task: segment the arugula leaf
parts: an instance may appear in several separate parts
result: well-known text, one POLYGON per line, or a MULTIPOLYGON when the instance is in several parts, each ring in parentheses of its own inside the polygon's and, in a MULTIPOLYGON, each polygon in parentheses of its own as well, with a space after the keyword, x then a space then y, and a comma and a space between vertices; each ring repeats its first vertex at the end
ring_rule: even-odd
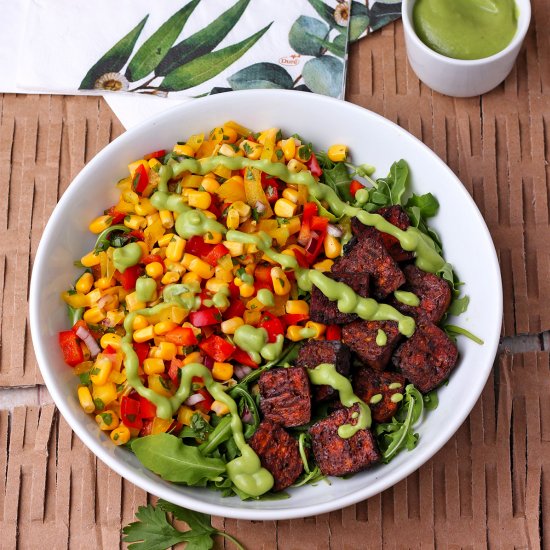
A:
POLYGON ((457 316, 466 311, 468 307, 469 303, 469 296, 464 296, 460 298, 455 298, 451 303, 447 311, 447 315, 453 315, 457 316))
MULTIPOLYGON (((413 212, 414 217, 418 216, 418 218, 428 218, 433 217, 437 214, 439 207, 439 203, 435 197, 430 193, 427 193, 423 195, 418 195, 414 194, 410 197, 405 205, 405 209, 414 209, 413 212)), ((418 222, 414 223, 415 219, 412 224, 418 227, 418 222)), ((410 214, 409 217, 413 218, 410 214)))
POLYGON ((71 326, 74 326, 77 322, 83 318, 84 311, 84 307, 78 308, 74 308, 71 306, 67 304, 68 315, 71 326))
POLYGON ((166 480, 191 485, 196 485, 206 480, 212 480, 224 473, 226 468, 224 463, 221 459, 204 457, 197 448, 185 444, 177 437, 165 433, 161 433, 136 439, 132 444, 132 450, 140 461, 148 468, 166 480))
POLYGON ((207 440, 199 446, 199 449, 204 456, 208 455, 217 449, 217 447, 232 437, 231 420, 231 416, 224 416, 209 435, 207 440))
POLYGON ((422 396, 423 397, 424 405, 425 410, 431 411, 437 408, 439 403, 438 395, 437 394, 437 390, 433 390, 422 396))
POLYGON ((140 507, 136 515, 138 521, 131 523, 123 528, 123 542, 135 543, 128 546, 129 550, 165 550, 184 541, 186 550, 210 550, 214 544, 214 536, 222 536, 228 539, 240 550, 245 549, 235 538, 228 534, 211 526, 211 516, 183 508, 159 498, 156 506, 150 505, 140 507), (181 531, 170 524, 166 513, 171 513, 175 518, 186 523, 190 528, 186 531, 181 531))
POLYGON ((449 324, 447 324, 442 326, 442 328, 449 337, 455 341, 457 335, 461 335, 465 336, 480 345, 484 345, 484 341, 466 329, 461 327, 449 324))
POLYGON ((110 234, 114 231, 120 232, 127 233, 131 231, 131 229, 121 224, 116 224, 118 225, 113 225, 107 228, 99 234, 94 247, 94 254, 98 254, 103 251, 106 251, 111 245, 111 239, 110 234))
POLYGON ((352 179, 344 162, 334 164, 333 168, 324 168, 322 177, 324 182, 336 192, 341 199, 347 202, 353 202, 353 198, 349 189, 352 179))

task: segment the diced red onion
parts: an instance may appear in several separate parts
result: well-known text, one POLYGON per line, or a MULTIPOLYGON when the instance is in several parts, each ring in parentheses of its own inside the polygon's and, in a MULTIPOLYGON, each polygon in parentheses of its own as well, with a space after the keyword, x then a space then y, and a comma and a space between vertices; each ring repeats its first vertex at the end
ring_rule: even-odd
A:
POLYGON ((310 252, 312 253, 315 249, 317 245, 319 239, 319 235, 315 232, 311 232, 311 237, 309 241, 305 247, 306 251, 306 252, 310 252))
POLYGON ((236 378, 240 380, 250 373, 252 371, 251 367, 243 365, 236 365, 234 368, 234 374, 236 378))
POLYGON ((185 400, 185 405, 189 406, 193 406, 205 400, 205 397, 199 393, 195 393, 185 400))
POLYGON ((339 238, 343 235, 343 231, 342 230, 339 226, 331 224, 328 224, 327 229, 327 233, 332 236, 338 238, 339 238))
POLYGON ((211 357, 207 356, 205 356, 203 362, 203 363, 208 369, 212 370, 214 366, 214 361, 211 357))
POLYGON ((101 350, 99 346, 88 329, 84 328, 83 326, 79 326, 75 334, 85 343, 89 350, 92 357, 96 357, 100 352, 101 350))
POLYGON ((244 408, 243 412, 241 416, 243 423, 249 424, 253 424, 254 422, 254 418, 252 414, 248 408, 244 408))
POLYGON ((258 213, 263 213, 266 209, 265 205, 261 201, 257 200, 259 201, 256 201, 255 208, 258 213))
POLYGON ((108 304, 114 300, 114 297, 108 294, 103 296, 98 300, 97 305, 97 307, 101 308, 105 308, 103 307, 108 304))

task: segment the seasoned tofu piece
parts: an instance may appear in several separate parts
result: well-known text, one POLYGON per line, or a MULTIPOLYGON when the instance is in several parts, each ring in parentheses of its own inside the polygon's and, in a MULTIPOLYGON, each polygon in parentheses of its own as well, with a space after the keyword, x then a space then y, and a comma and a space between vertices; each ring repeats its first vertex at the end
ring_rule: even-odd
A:
POLYGON ((403 273, 384 246, 376 230, 366 227, 373 231, 367 232, 359 238, 355 237, 344 247, 344 255, 337 259, 332 267, 332 273, 338 275, 345 273, 368 273, 370 277, 370 293, 378 300, 385 298, 404 284, 405 278, 403 273))
MULTIPOLYGON (((408 216, 401 206, 397 205, 392 205, 392 206, 380 208, 376 213, 380 215, 393 225, 404 231, 410 226, 410 221, 408 216)), ((394 260, 398 262, 408 261, 414 258, 414 253, 409 251, 405 251, 401 246, 397 238, 389 234, 381 232, 381 237, 386 248, 394 260)))
POLYGON ((273 491, 281 491, 293 484, 303 471, 303 463, 300 457, 298 443, 281 425, 265 418, 259 425, 257 429, 248 442, 259 457, 262 465, 273 475, 274 481, 273 491))
POLYGON ((391 321, 357 321, 344 326, 342 330, 342 341, 352 349, 365 364, 376 370, 384 370, 391 358, 391 356, 400 338, 400 334, 398 328, 398 323, 391 321), (376 339, 380 329, 386 334, 386 344, 381 346, 376 343, 376 339))
POLYGON ((447 379, 455 365, 458 357, 458 353, 456 345, 440 328, 433 324, 427 323, 425 324, 418 324, 415 332, 412 337, 397 349, 392 359, 393 363, 410 382, 414 384, 419 391, 426 393, 434 389, 447 379))
POLYGON ((356 370, 353 375, 352 382, 355 394, 362 400, 369 405, 373 420, 379 423, 387 422, 395 415, 400 403, 397 399, 392 400, 392 396, 396 394, 403 394, 405 387, 405 378, 402 374, 387 371, 383 372, 378 372, 367 367, 363 367, 356 370), (376 402, 371 404, 370 399, 379 394, 382 398, 375 398, 376 402))
POLYGON ((288 368, 276 368, 263 372, 259 378, 260 402, 260 407, 264 417, 287 427, 303 425, 310 421, 311 413, 311 388, 306 369, 301 367, 292 367, 288 368))
MULTIPOLYGON (((357 319, 357 315, 344 313, 339 311, 336 301, 329 300, 317 287, 313 286, 311 294, 310 309, 310 317, 313 321, 325 324, 345 324, 353 321, 357 319)), ((368 273, 344 273, 337 275, 327 273, 326 275, 335 280, 344 283, 354 290, 359 296, 367 298, 369 295, 369 277, 368 273)))
POLYGON ((450 305, 451 299, 451 289, 449 284, 443 279, 434 274, 425 272, 413 265, 408 265, 403 269, 406 279, 406 283, 402 289, 414 293, 420 300, 420 304, 416 307, 403 304, 392 298, 391 304, 402 313, 413 317, 422 322, 431 322, 436 324, 440 321, 450 305))
MULTIPOLYGON (((310 340, 301 347, 296 362, 296 366, 308 368, 314 368, 323 363, 335 364, 336 371, 345 376, 349 374, 350 368, 351 354, 349 348, 339 341, 324 341, 310 340)), ((312 388, 315 401, 325 401, 337 396, 337 391, 330 386, 324 385, 316 385, 312 388)))
POLYGON ((367 429, 358 430, 351 438, 343 439, 338 434, 338 428, 344 424, 353 424, 357 421, 352 415, 359 412, 358 405, 353 406, 355 407, 339 409, 313 425, 309 431, 312 438, 312 447, 315 460, 324 475, 341 476, 362 471, 380 460, 381 456, 378 450, 375 439, 371 431, 367 429))

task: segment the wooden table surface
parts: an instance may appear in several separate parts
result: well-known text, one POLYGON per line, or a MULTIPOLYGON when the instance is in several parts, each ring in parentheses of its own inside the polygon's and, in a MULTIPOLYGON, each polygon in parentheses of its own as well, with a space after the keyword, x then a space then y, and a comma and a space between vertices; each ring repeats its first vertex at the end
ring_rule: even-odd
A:
MULTIPOLYGON (((444 159, 470 192, 489 226, 501 263, 504 288, 503 342, 490 379, 472 414, 445 447, 421 469, 391 489, 355 506, 314 518, 275 522, 255 522, 215 519, 216 526, 223 526, 251 549, 448 548, 550 548, 550 335, 550 229, 548 208, 550 173, 550 2, 534 0, 532 25, 514 70, 502 86, 480 98, 457 99, 441 96, 420 83, 407 63, 400 23, 392 25, 351 47, 347 99, 379 113, 413 133, 444 159)), ((36 364, 26 318, 28 284, 36 249, 46 222, 59 197, 84 164, 124 130, 102 98, 81 97, 5 95, 1 98, 0 139, 0 328, 0 548, 119 548, 121 526, 131 521, 137 506, 147 501, 147 495, 106 468, 81 444, 51 403, 36 364)))

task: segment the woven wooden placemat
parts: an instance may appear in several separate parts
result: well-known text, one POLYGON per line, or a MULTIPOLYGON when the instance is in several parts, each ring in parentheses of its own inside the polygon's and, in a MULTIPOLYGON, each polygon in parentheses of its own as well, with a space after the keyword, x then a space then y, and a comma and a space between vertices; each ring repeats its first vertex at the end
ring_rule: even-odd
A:
MULTIPOLYGON (((500 256, 504 288, 504 348, 534 350, 526 353, 501 354, 477 407, 452 440, 423 468, 393 488, 356 506, 314 518, 279 522, 254 522, 213 519, 252 549, 452 547, 457 548, 550 548, 550 479, 550 391, 549 362, 550 298, 549 147, 550 93, 550 3, 538 0, 533 2, 533 22, 518 62, 505 84, 481 98, 453 99, 436 94, 420 83, 407 64, 400 23, 392 25, 353 46, 350 57, 347 99, 388 117, 418 137, 445 160, 466 186, 486 219, 500 256)), ((32 348, 26 315, 29 278, 36 249, 47 220, 57 200, 84 164, 124 130, 101 98, 4 95, 0 101, 0 311, 0 410, 0 427, 0 547, 113 548, 120 546, 120 526, 131 521, 137 506, 146 502, 148 496, 110 471, 90 454, 55 411, 43 387, 32 348)))

